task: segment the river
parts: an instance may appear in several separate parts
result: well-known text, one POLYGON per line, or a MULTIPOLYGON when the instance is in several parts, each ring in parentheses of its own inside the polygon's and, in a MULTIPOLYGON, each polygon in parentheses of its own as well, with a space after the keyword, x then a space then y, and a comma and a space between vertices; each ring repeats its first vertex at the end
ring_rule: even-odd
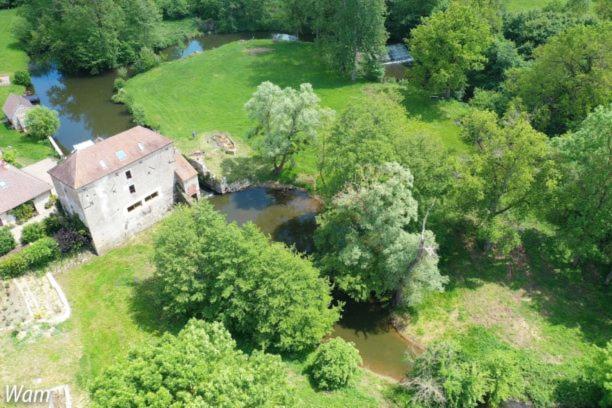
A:
MULTIPOLYGON (((298 250, 309 254, 313 248, 313 236, 316 226, 315 216, 320 209, 320 203, 305 192, 296 190, 276 190, 264 188, 251 188, 235 193, 214 196, 209 199, 216 209, 226 215, 228 221, 235 221, 240 224, 251 221, 275 240, 295 246, 298 250)), ((334 327, 333 336, 338 336, 355 343, 363 359, 365 367, 375 372, 398 380, 404 377, 409 367, 405 359, 407 352, 411 350, 410 345, 390 326, 388 310, 376 303, 355 303, 337 295, 336 299, 347 302, 340 322, 334 327)))

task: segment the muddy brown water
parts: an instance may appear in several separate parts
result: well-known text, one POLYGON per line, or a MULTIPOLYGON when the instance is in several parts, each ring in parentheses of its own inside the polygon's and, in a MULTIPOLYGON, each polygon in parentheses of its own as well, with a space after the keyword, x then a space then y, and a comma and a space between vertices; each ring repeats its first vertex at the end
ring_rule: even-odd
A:
MULTIPOLYGON (((215 208, 226 216, 228 220, 241 224, 251 221, 275 240, 293 245, 301 252, 310 253, 313 249, 313 235, 316 228, 316 215, 320 208, 320 203, 305 192, 297 190, 276 190, 265 188, 251 188, 240 192, 214 196, 209 199, 215 208)), ((388 310, 376 303, 356 303, 336 295, 337 300, 346 302, 342 318, 334 328, 333 335, 355 343, 361 354, 365 367, 375 372, 398 380, 404 377, 409 366, 405 355, 411 351, 410 344, 397 333, 390 323, 388 310)))

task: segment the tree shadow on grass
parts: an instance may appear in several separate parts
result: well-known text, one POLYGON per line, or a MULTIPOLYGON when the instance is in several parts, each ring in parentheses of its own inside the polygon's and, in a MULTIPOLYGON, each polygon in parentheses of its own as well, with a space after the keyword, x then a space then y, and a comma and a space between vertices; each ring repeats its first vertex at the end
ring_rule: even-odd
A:
POLYGON ((462 288, 475 289, 487 282, 499 284, 514 290, 523 289, 531 300, 528 305, 552 324, 579 329, 585 341, 602 346, 612 337, 612 317, 609 306, 612 302, 609 290, 600 282, 593 282, 580 278, 581 272, 568 270, 568 266, 551 257, 553 242, 536 231, 528 230, 523 233, 523 239, 526 255, 526 265, 508 267, 510 262, 506 259, 496 259, 486 254, 479 248, 466 249, 466 238, 462 231, 455 229, 447 234, 442 241, 440 269, 452 279, 446 289, 462 288))
POLYGON ((261 182, 272 179, 273 177, 271 170, 272 165, 258 156, 254 156, 250 157, 228 157, 221 162, 221 171, 223 175, 229 183, 245 180, 249 180, 253 182, 261 182))
POLYGON ((129 309, 134 322, 142 330, 151 333, 160 334, 166 332, 177 334, 186 324, 188 319, 184 319, 171 317, 164 312, 161 300, 161 282, 155 277, 151 277, 143 280, 134 281, 133 286, 134 290, 129 305, 129 309))
POLYGON ((333 89, 356 84, 364 81, 353 82, 337 73, 325 62, 320 50, 312 43, 276 43, 267 46, 274 51, 264 54, 252 56, 252 62, 249 66, 249 85, 255 87, 265 81, 270 81, 281 87, 296 86, 302 83, 311 83, 314 89, 333 89))

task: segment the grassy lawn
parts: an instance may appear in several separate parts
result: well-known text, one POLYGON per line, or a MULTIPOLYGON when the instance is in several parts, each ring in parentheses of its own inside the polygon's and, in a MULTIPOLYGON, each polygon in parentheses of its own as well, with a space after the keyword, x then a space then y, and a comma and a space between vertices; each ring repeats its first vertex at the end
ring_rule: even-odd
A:
MULTIPOLYGON (((8 74, 12 76, 16 70, 27 70, 28 62, 28 58, 26 53, 20 49, 12 32, 14 25, 18 17, 15 9, 10 10, 0 10, 0 75, 8 74)), ((19 165, 26 165, 33 162, 54 154, 53 150, 47 141, 41 142, 33 141, 14 131, 0 124, 0 149, 10 146, 14 147, 17 151, 19 165)), ((0 106, 4 105, 5 100, 10 93, 22 94, 24 90, 23 86, 12 85, 7 87, 0 87, 0 106)))
MULTIPOLYGON (((364 96, 362 91, 367 86, 376 86, 362 82, 352 82, 339 76, 328 68, 319 56, 315 45, 307 43, 277 44, 269 40, 251 40, 234 42, 213 50, 182 60, 166 63, 157 68, 129 80, 126 89, 136 103, 142 106, 150 123, 159 126, 162 133, 174 139, 179 147, 186 153, 201 147, 199 139, 191 140, 193 130, 199 134, 215 131, 225 131, 244 142, 252 126, 243 107, 258 85, 265 81, 271 81, 283 87, 290 86, 296 87, 305 82, 311 83, 325 106, 340 112, 351 100, 364 96)), ((409 113, 419 116, 436 136, 452 147, 461 146, 457 128, 453 120, 464 106, 457 102, 438 102, 419 95, 410 95, 406 103, 409 113)), ((310 149, 297 158, 296 173, 314 174, 316 170, 316 152, 310 149)))
POLYGON ((444 248, 441 256, 443 273, 452 278, 446 293, 431 295, 411 318, 403 333, 426 345, 441 339, 470 340, 469 332, 474 333, 474 329, 486 332, 512 347, 528 351, 545 362, 558 365, 560 370, 570 372, 577 370, 581 361, 592 356, 597 347, 603 347, 612 336, 612 315, 608 306, 612 303, 611 295, 601 284, 584 282, 579 283, 569 278, 560 267, 553 267, 549 259, 545 259, 546 245, 530 236, 526 240, 526 254, 510 269, 505 261, 488 258, 476 251, 466 251, 463 247, 459 235, 453 248, 444 248))
MULTIPOLYGON (((115 360, 124 356, 133 347, 166 331, 177 332, 185 322, 168 320, 161 316, 155 285, 151 278, 153 271, 151 260, 153 250, 151 242, 154 231, 148 231, 141 234, 125 245, 57 276, 57 280, 64 290, 72 309, 72 317, 51 337, 37 339, 32 342, 19 342, 13 338, 0 336, 3 364, 0 364, 0 383, 32 385, 42 387, 68 383, 76 397, 78 406, 86 406, 87 395, 84 390, 89 381, 115 360)), ((314 391, 301 371, 301 362, 287 362, 286 366, 301 407, 376 407, 385 405, 382 395, 387 383, 372 374, 364 372, 357 387, 330 393, 314 391)))

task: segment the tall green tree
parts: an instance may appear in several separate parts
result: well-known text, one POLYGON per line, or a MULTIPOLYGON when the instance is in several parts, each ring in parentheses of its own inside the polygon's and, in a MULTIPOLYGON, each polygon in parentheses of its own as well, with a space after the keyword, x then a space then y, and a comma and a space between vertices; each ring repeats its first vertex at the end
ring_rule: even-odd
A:
POLYGON ((433 12, 442 10, 448 6, 449 0, 388 0, 388 14, 386 24, 391 37, 396 40, 403 40, 409 31, 415 27, 420 23, 421 18, 431 15, 433 12))
POLYGON ((55 134, 60 126, 60 120, 58 114, 55 110, 50 109, 43 106, 37 106, 27 112, 25 120, 28 135, 29 135, 37 139, 45 139, 55 134))
POLYGON ((207 406, 224 407, 284 407, 290 405, 292 399, 286 373, 278 356, 269 355, 256 351, 249 356, 237 349, 236 344, 222 324, 191 320, 177 336, 166 333, 160 339, 146 343, 131 351, 127 356, 103 371, 90 387, 91 399, 94 407, 114 408, 185 407, 207 406))
POLYGON ((447 278, 441 275, 437 267, 437 247, 433 233, 425 229, 426 219, 421 227, 416 225, 418 214, 418 204, 412 195, 413 177, 409 170, 396 163, 387 163, 379 166, 364 166, 360 182, 349 184, 335 196, 329 206, 317 219, 318 227, 315 237, 321 267, 334 281, 339 288, 357 301, 365 301, 373 294, 381 299, 392 295, 394 305, 417 305, 428 291, 442 291, 447 278))
POLYGON ((413 193, 420 205, 419 209, 421 217, 432 204, 436 204, 433 208, 438 209, 446 194, 451 183, 451 170, 448 151, 421 121, 408 118, 408 114, 401 104, 402 96, 394 86, 382 91, 369 90, 366 98, 354 100, 338 117, 332 128, 325 133, 318 147, 319 154, 320 190, 323 196, 330 199, 347 184, 359 181, 360 169, 366 165, 380 165, 387 162, 397 162, 410 169, 415 179, 413 193))
POLYGON ((33 0, 25 3, 20 12, 24 18, 24 25, 18 29, 20 39, 24 42, 28 51, 33 54, 43 55, 60 63, 63 68, 69 71, 86 71, 95 73, 114 68, 119 65, 133 62, 139 50, 144 47, 154 48, 157 38, 157 32, 160 14, 153 0, 102 0, 98 1, 78 0, 33 0))
POLYGON ((363 60, 378 61, 385 51, 385 44, 387 37, 385 26, 386 7, 385 0, 338 0, 340 1, 329 2, 326 8, 326 18, 319 20, 317 29, 318 39, 328 54, 331 64, 343 74, 348 75, 355 81, 358 71, 358 54, 362 55, 363 60))
POLYGON ((499 251, 507 252, 519 244, 518 225, 529 213, 535 210, 539 195, 544 191, 552 177, 551 170, 550 152, 546 136, 532 128, 525 115, 511 111, 500 121, 495 113, 484 111, 474 111, 467 115, 462 122, 464 140, 474 148, 473 152, 459 162, 457 169, 458 174, 452 202, 457 205, 459 211, 476 225, 480 237, 488 243, 497 244, 499 251))
POLYGON ((575 26, 554 37, 535 51, 533 63, 510 73, 505 85, 510 94, 520 97, 531 117, 535 128, 550 135, 562 134, 569 129, 575 129, 590 112, 599 105, 609 103, 612 99, 611 75, 612 55, 610 48, 612 41, 612 24, 608 23, 595 26, 575 26))
POLYGON ((411 31, 409 42, 412 54, 415 60, 415 65, 412 71, 415 78, 427 89, 435 94, 441 94, 448 97, 457 92, 461 93, 467 85, 468 73, 475 71, 482 70, 486 61, 485 53, 493 39, 488 21, 473 7, 468 3, 454 2, 444 11, 437 12, 424 19, 423 23, 411 31))
POLYGON ((612 171, 612 105, 599 107, 586 118, 576 132, 566 134, 553 140, 554 155, 561 176, 552 194, 545 203, 546 209, 552 221, 558 226, 561 238, 573 252, 578 259, 594 261, 609 265, 612 248, 612 171))
POLYGON ((263 139, 259 145, 259 151, 265 157, 273 161, 275 174, 280 174, 287 163, 291 161, 295 155, 315 140, 317 133, 328 121, 332 117, 333 111, 320 107, 320 100, 310 84, 301 84, 299 91, 289 87, 283 89, 270 82, 263 82, 245 106, 250 118, 258 123, 254 133, 261 135, 263 139))
POLYGON ((176 211, 162 226, 155 242, 155 254, 156 274, 161 283, 161 297, 166 311, 173 315, 202 318, 209 321, 221 321, 234 334, 250 340, 258 346, 282 351, 301 352, 317 344, 321 338, 330 332, 339 315, 338 308, 330 308, 331 299, 329 283, 319 276, 319 272, 311 262, 280 243, 273 243, 251 223, 239 228, 236 224, 227 224, 223 216, 212 209, 211 203, 203 202, 191 209, 182 208, 176 211))

